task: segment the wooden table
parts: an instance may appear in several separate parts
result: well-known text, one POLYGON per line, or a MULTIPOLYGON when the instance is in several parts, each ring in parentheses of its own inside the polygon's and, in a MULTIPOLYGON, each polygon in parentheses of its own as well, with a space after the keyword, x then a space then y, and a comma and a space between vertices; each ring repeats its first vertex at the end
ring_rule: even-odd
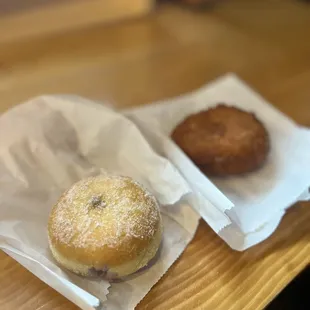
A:
MULTIPOLYGON (((107 99, 119 107, 138 105, 189 91, 229 71, 234 71, 282 111, 303 125, 310 125, 310 7, 297 1, 245 1, 228 1, 211 11, 196 13, 165 4, 149 17, 107 27, 99 26, 70 33, 61 33, 52 37, 13 42, 0 46, 0 105, 2 111, 30 97, 44 93, 75 93, 95 99, 107 99)), ((310 262, 310 203, 300 203, 289 211, 273 236, 266 241, 242 253, 232 251, 202 220, 194 239, 179 259, 139 305, 137 309, 250 309, 261 309, 267 304, 310 262)), ((77 309, 74 305, 38 279, 1 251, 0 256, 0 310, 77 309)))

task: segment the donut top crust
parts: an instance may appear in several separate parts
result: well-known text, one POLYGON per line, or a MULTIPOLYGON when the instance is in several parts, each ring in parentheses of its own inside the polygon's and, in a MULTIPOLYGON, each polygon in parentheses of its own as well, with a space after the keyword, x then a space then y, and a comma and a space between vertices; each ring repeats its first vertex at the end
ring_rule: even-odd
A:
POLYGON ((212 108, 190 115, 179 124, 174 130, 171 135, 173 139, 196 164, 201 165, 209 164, 214 161, 219 161, 225 158, 242 155, 251 157, 255 152, 254 156, 266 157, 265 155, 269 149, 269 138, 266 130, 260 121, 256 118, 254 114, 246 112, 234 107, 220 104, 212 108))
POLYGON ((134 259, 150 243, 160 227, 161 223, 160 213, 158 204, 154 196, 150 194, 139 184, 128 177, 116 176, 97 176, 80 181, 75 184, 66 192, 62 196, 52 210, 49 221, 48 230, 50 241, 54 243, 57 249, 68 257, 89 264, 98 265, 102 259, 111 265, 118 264, 131 258, 134 259), (104 248, 104 258, 100 257, 104 248))

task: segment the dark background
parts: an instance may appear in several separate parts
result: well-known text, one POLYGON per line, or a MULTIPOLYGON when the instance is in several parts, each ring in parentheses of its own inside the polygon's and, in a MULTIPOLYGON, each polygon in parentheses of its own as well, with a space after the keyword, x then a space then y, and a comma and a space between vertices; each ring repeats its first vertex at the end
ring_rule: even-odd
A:
POLYGON ((305 270, 288 285, 280 294, 277 298, 272 301, 270 305, 265 310, 310 310, 310 265, 309 267, 305 270))

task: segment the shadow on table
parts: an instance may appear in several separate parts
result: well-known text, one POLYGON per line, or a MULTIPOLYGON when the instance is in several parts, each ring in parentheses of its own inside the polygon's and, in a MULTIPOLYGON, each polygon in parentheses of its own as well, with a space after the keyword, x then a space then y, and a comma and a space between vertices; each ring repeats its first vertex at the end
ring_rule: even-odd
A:
POLYGON ((280 293, 266 308, 266 310, 303 310, 310 309, 310 299, 309 295, 310 279, 310 266, 300 274, 280 293))

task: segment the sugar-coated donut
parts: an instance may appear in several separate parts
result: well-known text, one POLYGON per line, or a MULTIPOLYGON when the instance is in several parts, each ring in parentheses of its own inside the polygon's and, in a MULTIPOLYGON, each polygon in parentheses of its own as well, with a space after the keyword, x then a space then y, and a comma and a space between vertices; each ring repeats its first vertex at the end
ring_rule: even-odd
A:
POLYGON ((191 115, 186 118, 176 127, 172 133, 172 138, 206 175, 223 176, 236 175, 250 172, 260 167, 265 161, 269 152, 270 144, 268 133, 263 124, 257 119, 255 115, 228 105, 220 104, 215 107, 191 115))
POLYGON ((132 274, 148 264, 158 251, 162 237, 162 224, 159 206, 154 196, 149 193, 139 184, 129 177, 117 176, 106 176, 102 175, 79 181, 63 194, 51 212, 48 223, 48 236, 51 252, 58 263, 74 273, 86 276, 100 275, 109 278, 119 278, 132 274))

